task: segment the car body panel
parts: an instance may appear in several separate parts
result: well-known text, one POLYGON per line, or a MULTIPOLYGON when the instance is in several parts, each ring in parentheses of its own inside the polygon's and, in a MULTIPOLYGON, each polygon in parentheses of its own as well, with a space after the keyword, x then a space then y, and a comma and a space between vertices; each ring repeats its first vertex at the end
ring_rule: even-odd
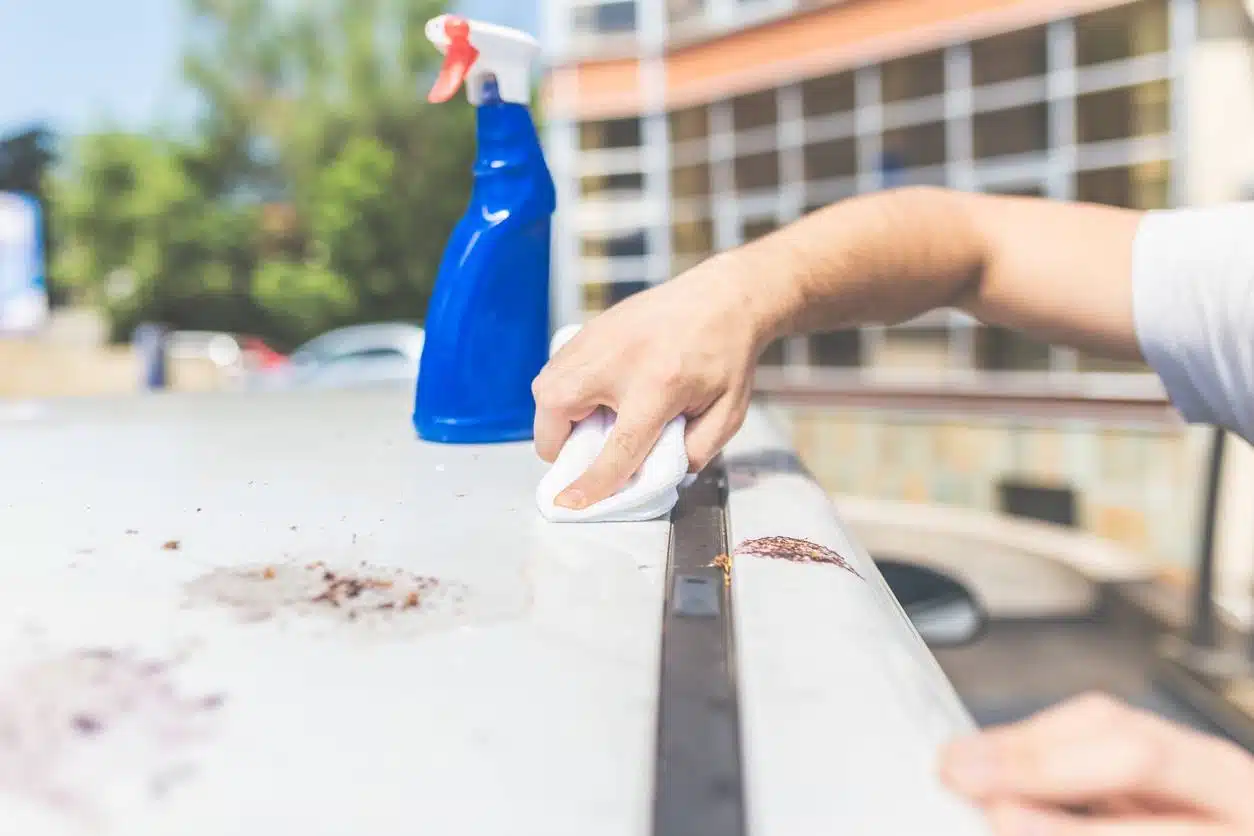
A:
MULTIPOLYGON (((5 424, 0 453, 0 728, 20 735, 22 746, 0 754, 0 833, 77 833, 75 822, 93 819, 100 834, 433 833, 640 836, 650 833, 657 720, 659 629, 670 529, 668 520, 625 524, 550 524, 534 507, 534 489, 545 468, 529 445, 441 446, 421 443, 411 430, 409 386, 364 391, 189 395, 51 402, 5 424), (333 574, 432 578, 413 605, 349 616, 370 591, 328 607, 288 593, 286 577, 333 574), (112 688, 73 679, 74 663, 98 651, 137 654, 159 686, 126 691, 130 699, 184 699, 159 710, 127 712, 112 688)), ((938 744, 971 725, 946 679, 817 485, 787 462, 788 446, 757 410, 727 452, 735 625, 750 836, 814 833, 983 834, 977 814, 941 789, 934 770, 938 744), (779 560, 744 550, 746 542, 783 537, 839 552, 847 567, 779 560)))

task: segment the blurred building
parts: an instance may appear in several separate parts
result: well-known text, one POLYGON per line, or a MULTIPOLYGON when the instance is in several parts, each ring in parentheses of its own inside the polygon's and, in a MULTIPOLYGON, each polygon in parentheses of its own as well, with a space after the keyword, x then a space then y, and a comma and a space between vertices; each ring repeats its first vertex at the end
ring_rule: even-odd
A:
MULTIPOLYGON (((1235 198, 1254 174, 1254 64, 1250 53, 1251 27, 1240 0, 792 0, 550 0, 542 9, 550 63, 545 102, 550 154, 561 195, 556 271, 563 290, 558 316, 573 320, 675 274, 713 252, 752 239, 836 199, 890 185, 929 184, 1150 208, 1235 198)), ((944 313, 895 329, 824 335, 773 347, 767 363, 845 367, 858 365, 1006 369, 1091 369, 1111 366, 973 324, 962 315, 944 313)))
MULTIPOLYGON (((560 193, 554 256, 559 320, 577 320, 698 263, 705 256, 755 238, 839 198, 900 184, 929 184, 1150 208, 1238 199, 1254 180, 1254 30, 1242 0, 601 0, 552 0, 542 5, 542 28, 549 61, 543 106, 549 156, 560 193)), ((833 411, 830 403, 790 409, 798 446, 825 485, 835 493, 1025 514, 1088 530, 1184 566, 1195 557, 1206 435, 1165 422, 1147 424, 1133 415, 1087 422, 1053 418, 1017 419, 999 415, 997 398, 985 398, 982 417, 954 413, 904 414, 892 407, 833 411)), ((870 369, 922 372, 930 379, 981 370, 1066 378, 1073 394, 1127 385, 1145 393, 1158 387, 1150 375, 1092 378, 1090 372, 1137 371, 977 325, 959 312, 941 312, 901 326, 812 336, 772 346, 764 364, 809 376, 870 369)))

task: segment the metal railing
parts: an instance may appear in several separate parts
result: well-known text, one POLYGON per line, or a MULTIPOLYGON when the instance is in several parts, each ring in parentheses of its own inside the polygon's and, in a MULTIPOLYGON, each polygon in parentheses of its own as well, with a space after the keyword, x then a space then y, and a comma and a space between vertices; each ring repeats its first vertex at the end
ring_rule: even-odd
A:
POLYGON ((794 367, 759 369, 755 379, 755 391, 775 403, 790 406, 838 406, 845 409, 889 409, 972 416, 1090 420, 1160 427, 1182 426, 1181 419, 1169 403, 1158 379, 1150 374, 1075 372, 1012 372, 944 371, 924 373, 871 369, 847 370, 794 367))

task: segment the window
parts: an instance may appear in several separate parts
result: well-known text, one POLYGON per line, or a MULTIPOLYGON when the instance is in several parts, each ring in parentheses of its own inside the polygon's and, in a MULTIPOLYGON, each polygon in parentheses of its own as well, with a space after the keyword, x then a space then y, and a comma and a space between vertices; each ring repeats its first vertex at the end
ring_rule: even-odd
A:
POLYGON ((857 172, 857 142, 855 138, 848 138, 810 144, 803 149, 804 176, 806 180, 817 180, 855 176, 857 172))
POLYGON ((732 113, 734 130, 738 132, 774 125, 778 119, 777 99, 775 89, 737 97, 732 100, 732 113))
POLYGON ((580 150, 593 150, 605 148, 633 148, 642 145, 642 128, 640 119, 634 117, 585 123, 580 125, 580 150))
POLYGON ((585 311, 593 313, 601 312, 631 296, 648 288, 650 284, 646 281, 626 281, 591 283, 583 285, 583 306, 585 311))
POLYGON ((585 257, 594 258, 635 257, 647 255, 647 236, 644 230, 638 230, 632 232, 619 234, 606 237, 585 237, 582 241, 582 253, 585 257))
POLYGON ((777 229, 778 225, 774 219, 761 219, 759 220, 745 222, 742 226, 742 242, 747 243, 769 234, 777 229))
POLYGON ((1047 71, 1047 35, 1045 27, 1038 27, 976 41, 971 44, 972 82, 976 86, 992 84, 1044 75, 1047 71))
POLYGON ((1042 185, 1015 185, 1011 186, 999 186, 990 188, 985 190, 987 193, 1007 196, 1022 197, 1034 197, 1038 198, 1046 196, 1046 191, 1042 185))
POLYGON ((862 342, 860 332, 855 329, 813 334, 808 338, 809 358, 810 364, 825 367, 859 367, 862 362, 862 342))
POLYGON ((946 161, 946 138, 945 123, 938 122, 885 131, 883 135, 883 165, 886 175, 891 175, 896 169, 938 165, 946 161))
POLYGON ((1170 165, 1166 160, 1132 166, 1127 166, 1081 172, 1077 177, 1077 200, 1143 210, 1167 208, 1169 203, 1170 165))
POLYGON ((904 327, 887 329, 874 364, 878 367, 915 370, 947 369, 951 364, 949 350, 949 330, 944 327, 904 327))
POLYGON ((974 142, 974 156, 978 159, 1006 155, 1045 151, 1049 143, 1049 123, 1048 106, 1043 103, 1005 110, 975 114, 973 120, 974 142))
POLYGON ((672 170, 672 195, 678 199, 684 199, 708 197, 710 193, 710 170, 708 164, 702 163, 677 167, 672 170))
POLYGON ((672 250, 678 256, 693 256, 702 258, 711 253, 713 249, 713 225, 710 219, 700 219, 678 222, 672 225, 672 250))
POLYGON ((1084 372, 1100 372, 1109 373, 1113 372, 1130 373, 1149 373, 1152 369, 1146 364, 1133 361, 1121 361, 1092 356, 1081 353, 1077 355, 1077 370, 1084 372))
POLYGON ((1050 366, 1050 350, 1047 345, 1033 341, 1016 332, 998 327, 980 327, 976 333, 976 362, 979 369, 995 371, 1017 371, 1048 370, 1050 366))
POLYGON ((735 159, 734 164, 735 189, 739 192, 778 188, 780 182, 779 161, 778 152, 770 151, 757 154, 743 156, 735 159))
POLYGON ((702 106, 673 112, 668 115, 671 142, 681 142, 695 140, 704 140, 708 138, 709 128, 708 109, 702 106))
POLYGON ((666 0, 667 20, 670 24, 680 23, 700 17, 704 12, 704 0, 666 0))
POLYGON ((887 62, 881 67, 882 90, 881 95, 883 103, 889 103, 926 97, 943 93, 945 88, 945 64, 943 51, 935 51, 919 55, 906 57, 887 62))
POLYGON ((809 80, 802 83, 801 91, 803 114, 807 118, 854 111, 856 103, 856 91, 855 76, 851 71, 809 80))
POLYGON ((1076 99, 1077 121, 1077 134, 1080 142, 1094 142, 1168 133, 1170 126, 1170 86, 1166 79, 1130 87, 1103 91, 1080 96, 1076 99))
POLYGON ((785 350, 785 344, 783 340, 776 340, 767 346, 759 358, 759 364, 763 366, 772 367, 784 367, 786 357, 785 350))
POLYGON ((574 8, 573 16, 573 28, 578 32, 609 34, 631 32, 636 29, 636 0, 604 0, 597 4, 574 8))
POLYGON ((585 197, 591 197, 613 192, 620 192, 641 193, 644 188, 644 178, 641 172, 583 176, 580 181, 581 194, 585 197))
POLYGON ((1080 16, 1076 20, 1076 62, 1079 67, 1150 54, 1166 52, 1168 47, 1168 23, 1167 0, 1141 0, 1137 2, 1080 16))

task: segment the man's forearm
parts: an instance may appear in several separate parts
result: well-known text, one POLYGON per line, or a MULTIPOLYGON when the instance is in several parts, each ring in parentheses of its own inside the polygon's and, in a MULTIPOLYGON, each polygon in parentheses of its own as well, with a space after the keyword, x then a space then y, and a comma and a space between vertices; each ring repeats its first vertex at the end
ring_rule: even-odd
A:
POLYGON ((1074 346, 1113 358, 1136 359, 1139 355, 1132 319, 1132 244, 1141 213, 1105 207, 963 193, 938 189, 908 188, 859 197, 834 204, 735 252, 748 289, 761 308, 764 338, 870 324, 895 324, 940 307, 959 307, 988 323, 1023 331, 1045 341, 1074 346))

